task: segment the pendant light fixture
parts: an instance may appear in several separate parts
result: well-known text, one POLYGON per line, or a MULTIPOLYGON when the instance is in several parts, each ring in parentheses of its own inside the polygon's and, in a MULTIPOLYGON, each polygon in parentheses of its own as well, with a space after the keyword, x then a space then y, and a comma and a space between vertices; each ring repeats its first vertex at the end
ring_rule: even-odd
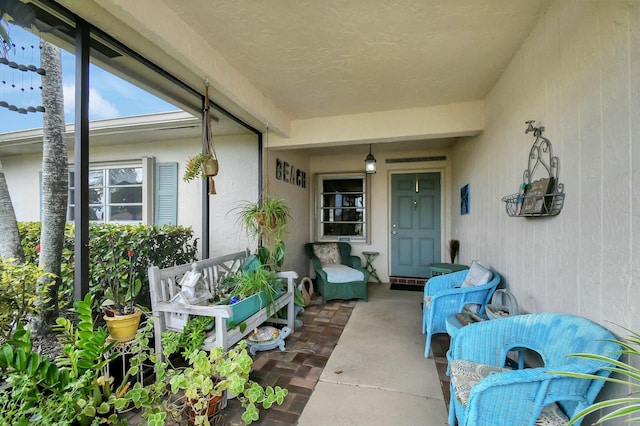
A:
POLYGON ((367 174, 375 174, 376 172, 376 160, 374 156, 372 155, 371 150, 371 143, 370 146, 370 151, 366 158, 365 159, 365 170, 367 174))

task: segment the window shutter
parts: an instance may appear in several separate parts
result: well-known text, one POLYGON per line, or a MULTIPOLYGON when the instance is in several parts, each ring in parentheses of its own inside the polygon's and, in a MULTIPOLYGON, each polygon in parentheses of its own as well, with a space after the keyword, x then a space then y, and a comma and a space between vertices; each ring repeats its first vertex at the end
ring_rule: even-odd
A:
POLYGON ((171 224, 173 225, 177 224, 177 186, 178 163, 156 163, 155 179, 155 201, 154 224, 159 225, 171 224))

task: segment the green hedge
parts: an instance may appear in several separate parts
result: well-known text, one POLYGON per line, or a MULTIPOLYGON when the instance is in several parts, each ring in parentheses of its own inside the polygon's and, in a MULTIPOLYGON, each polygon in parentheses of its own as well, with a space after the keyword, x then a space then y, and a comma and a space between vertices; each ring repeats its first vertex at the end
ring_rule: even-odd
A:
MULTIPOLYGON (((148 273, 148 266, 157 265, 162 268, 197 261, 197 241, 190 227, 164 225, 158 226, 92 223, 89 227, 89 290, 96 301, 102 301, 105 290, 108 286, 107 279, 114 279, 110 275, 115 266, 123 261, 128 262, 128 251, 132 251, 133 266, 132 271, 133 279, 139 278, 142 283, 142 289, 136 300, 141 305, 150 307, 148 273)), ((70 308, 73 302, 74 282, 74 223, 67 223, 66 227, 61 272, 61 286, 59 291, 60 309, 70 308)), ((41 222, 19 222, 19 229, 27 263, 38 263, 41 222)), ((126 283, 129 268, 119 268, 120 280, 126 283)))

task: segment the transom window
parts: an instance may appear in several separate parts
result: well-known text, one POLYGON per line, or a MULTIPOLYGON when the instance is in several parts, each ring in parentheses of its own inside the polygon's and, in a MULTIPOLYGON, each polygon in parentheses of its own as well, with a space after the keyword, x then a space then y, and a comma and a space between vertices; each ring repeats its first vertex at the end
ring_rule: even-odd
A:
POLYGON ((365 241, 367 237, 366 180, 366 174, 343 174, 339 175, 319 175, 317 187, 318 193, 318 239, 336 241, 365 241))
MULTIPOLYGON (((143 222, 143 166, 114 166, 101 168, 91 168, 89 172, 89 215, 91 221, 100 222, 143 222)), ((74 171, 69 174, 69 195, 67 220, 72 221, 75 213, 74 196, 74 171)))

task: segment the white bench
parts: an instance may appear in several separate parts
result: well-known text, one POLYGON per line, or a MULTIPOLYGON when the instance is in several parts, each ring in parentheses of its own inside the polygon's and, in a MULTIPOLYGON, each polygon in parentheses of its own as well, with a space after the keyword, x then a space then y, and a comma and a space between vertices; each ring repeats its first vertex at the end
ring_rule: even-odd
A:
POLYGON ((157 354, 162 355, 161 338, 162 333, 166 331, 181 331, 187 319, 193 316, 206 316, 214 318, 214 329, 206 338, 202 349, 209 350, 214 347, 222 347, 226 350, 269 319, 270 322, 286 324, 290 329, 294 330, 295 311, 294 306, 294 296, 295 280, 299 277, 295 271, 278 272, 277 277, 287 280, 287 291, 280 296, 271 307, 263 308, 245 320, 246 328, 242 332, 236 323, 233 329, 228 329, 227 321, 232 315, 232 311, 229 305, 214 305, 202 306, 170 301, 181 291, 179 284, 180 280, 185 273, 193 269, 201 272, 212 294, 216 294, 219 284, 224 277, 237 271, 242 263, 250 254, 247 250, 214 258, 201 260, 196 262, 163 269, 153 266, 148 269, 152 310, 154 325, 155 349, 157 354), (286 319, 268 318, 286 306, 286 319))

